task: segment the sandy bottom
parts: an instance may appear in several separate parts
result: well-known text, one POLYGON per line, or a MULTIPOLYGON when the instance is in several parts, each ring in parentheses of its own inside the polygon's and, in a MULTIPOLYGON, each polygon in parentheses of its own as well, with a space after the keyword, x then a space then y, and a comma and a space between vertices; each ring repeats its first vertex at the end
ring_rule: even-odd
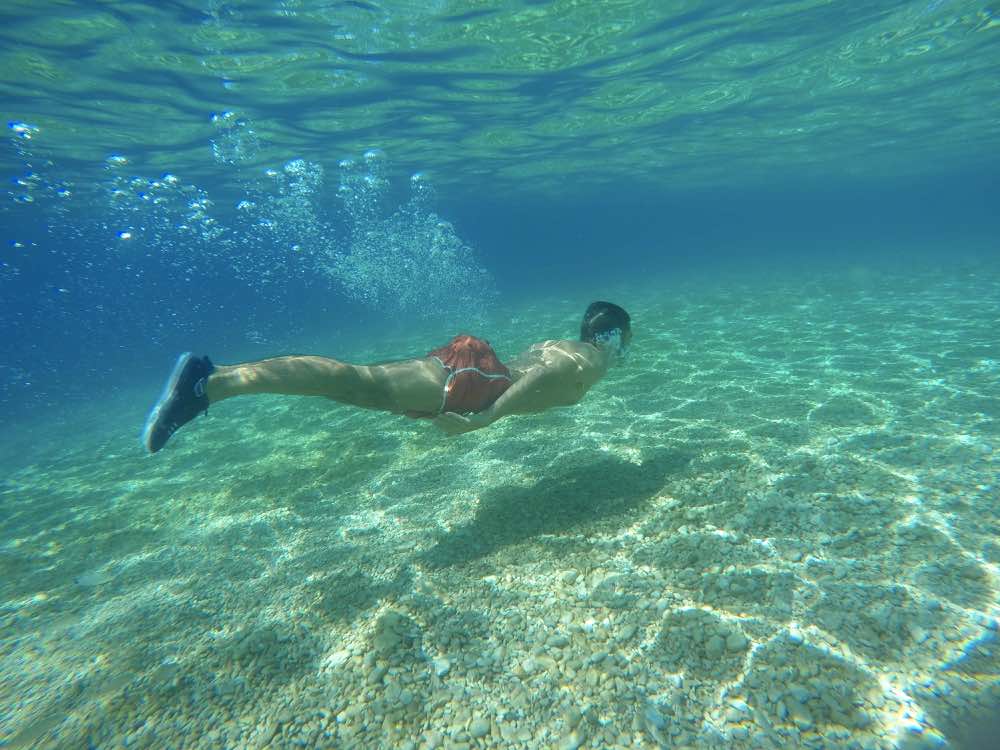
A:
MULTIPOLYGON (((108 417, 112 435, 64 431, 28 459, 8 454, 0 485, 0 746, 7 748, 660 748, 978 748, 1000 699, 1000 481, 1000 317, 1000 272, 975 267, 964 272, 916 272, 904 279, 860 269, 834 276, 671 284, 611 296, 631 310, 636 328, 634 351, 576 408, 505 420, 482 432, 448 439, 429 424, 345 408, 318 400, 270 397, 227 401, 183 430, 154 458, 139 453, 136 411, 108 417)), ((485 334, 505 357, 539 339, 574 335, 586 299, 574 297, 506 311, 485 334)), ((379 360, 399 342, 352 355, 379 360)), ((416 343, 417 354, 446 340, 447 334, 416 343)))

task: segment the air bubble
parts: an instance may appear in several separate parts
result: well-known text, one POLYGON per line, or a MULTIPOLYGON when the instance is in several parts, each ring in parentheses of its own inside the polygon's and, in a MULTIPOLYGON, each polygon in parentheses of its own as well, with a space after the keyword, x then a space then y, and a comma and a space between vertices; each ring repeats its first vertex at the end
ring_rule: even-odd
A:
POLYGON ((248 120, 231 111, 227 111, 220 114, 212 114, 211 120, 218 132, 218 137, 210 141, 211 151, 216 162, 234 165, 252 159, 259 149, 260 143, 256 134, 248 120))
POLYGON ((492 302, 496 295, 491 275, 478 265, 472 249, 459 238, 452 225, 430 209, 431 186, 423 173, 417 173, 410 178, 411 198, 406 204, 387 214, 382 208, 391 188, 383 173, 383 151, 374 149, 365 153, 363 167, 344 159, 338 191, 350 226, 349 247, 335 257, 330 273, 341 282, 347 295, 356 301, 375 307, 420 315, 483 313, 482 307, 492 302), (471 277, 482 280, 475 311, 466 307, 468 281, 471 277))
POLYGON ((24 122, 16 121, 8 121, 8 126, 15 136, 25 140, 29 140, 40 131, 38 127, 24 122))

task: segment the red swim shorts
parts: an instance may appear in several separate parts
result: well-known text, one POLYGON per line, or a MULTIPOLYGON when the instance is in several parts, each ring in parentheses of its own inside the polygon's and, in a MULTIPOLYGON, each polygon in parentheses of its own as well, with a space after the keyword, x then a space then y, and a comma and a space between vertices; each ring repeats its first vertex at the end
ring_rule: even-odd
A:
POLYGON ((449 344, 429 352, 427 356, 438 358, 448 375, 444 388, 441 412, 469 413, 482 411, 494 403, 512 382, 508 368, 502 364, 487 341, 465 334, 461 334, 454 337, 449 344))

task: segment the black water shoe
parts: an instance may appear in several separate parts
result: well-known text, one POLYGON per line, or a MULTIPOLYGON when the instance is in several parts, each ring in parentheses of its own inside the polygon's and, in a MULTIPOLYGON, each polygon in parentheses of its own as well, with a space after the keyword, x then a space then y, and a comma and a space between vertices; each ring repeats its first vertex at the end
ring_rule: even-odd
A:
POLYGON ((163 447, 175 431, 201 413, 207 413, 209 403, 206 391, 207 378, 215 369, 207 356, 196 357, 188 351, 179 357, 160 397, 147 418, 142 435, 142 444, 151 453, 155 453, 163 447))

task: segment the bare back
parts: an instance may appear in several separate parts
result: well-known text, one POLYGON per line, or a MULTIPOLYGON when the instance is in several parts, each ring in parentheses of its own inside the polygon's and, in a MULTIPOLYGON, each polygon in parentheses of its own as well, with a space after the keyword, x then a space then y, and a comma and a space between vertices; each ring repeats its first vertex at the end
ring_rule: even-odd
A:
POLYGON ((515 383, 496 405, 503 414, 532 413, 552 407, 573 405, 580 401, 587 391, 606 374, 610 361, 608 353, 588 343, 568 340, 548 340, 534 344, 524 353, 507 363, 515 383), (501 401, 512 401, 506 407, 501 401))

